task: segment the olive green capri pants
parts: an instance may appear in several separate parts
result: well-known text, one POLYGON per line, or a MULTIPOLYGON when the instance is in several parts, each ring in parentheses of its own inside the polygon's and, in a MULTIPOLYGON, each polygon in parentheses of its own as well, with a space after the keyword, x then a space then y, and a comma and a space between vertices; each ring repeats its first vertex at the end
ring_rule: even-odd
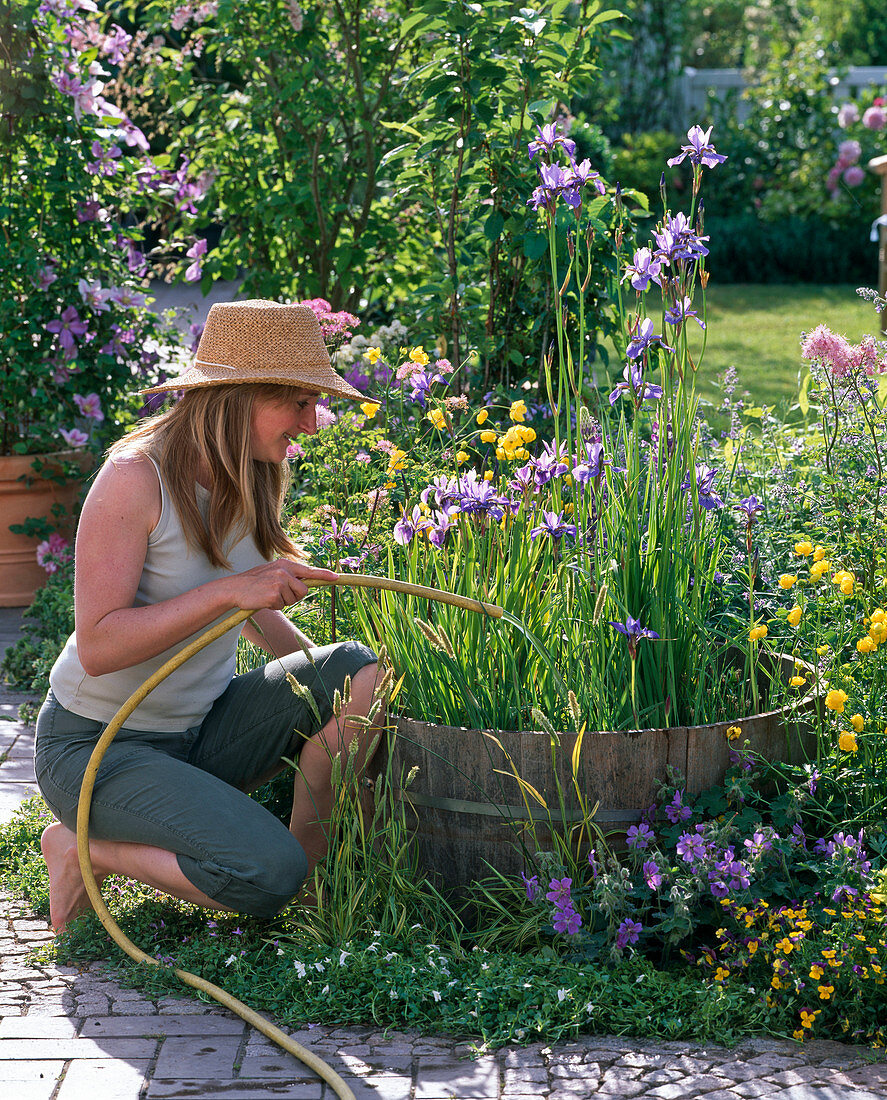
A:
MULTIPOLYGON (((302 744, 331 719, 334 694, 348 677, 378 660, 372 650, 354 641, 312 649, 313 664, 303 653, 295 653, 234 678, 200 725, 176 734, 121 729, 109 747, 99 768, 91 806, 90 835, 96 838, 145 844, 176 853, 182 873, 197 889, 234 911, 265 917, 275 916, 298 892, 307 874, 307 859, 301 846, 277 817, 244 792, 260 786, 298 757, 302 744), (289 686, 287 671, 312 692, 320 716, 289 686)), ((106 724, 76 715, 61 706, 50 691, 37 719, 35 765, 38 786, 54 816, 73 832, 76 828, 77 803, 89 756, 106 724)))

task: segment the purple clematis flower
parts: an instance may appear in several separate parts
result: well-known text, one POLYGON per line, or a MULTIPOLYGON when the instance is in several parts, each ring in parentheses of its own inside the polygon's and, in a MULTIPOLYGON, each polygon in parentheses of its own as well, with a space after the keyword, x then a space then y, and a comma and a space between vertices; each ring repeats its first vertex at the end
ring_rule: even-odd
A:
POLYGON ((186 256, 194 261, 187 269, 184 276, 185 281, 192 282, 199 280, 202 274, 201 258, 207 253, 208 241, 204 238, 198 240, 186 251, 186 256))
POLYGON ((531 529, 530 536, 532 540, 541 535, 546 535, 558 541, 568 534, 575 537, 577 533, 576 526, 565 521, 559 512, 552 511, 542 511, 539 525, 531 529))
POLYGON ((66 359, 70 359, 76 357, 76 338, 85 335, 88 330, 88 323, 80 320, 79 314, 74 306, 68 306, 62 313, 59 319, 47 323, 45 327, 47 331, 58 336, 66 359))
POLYGON ((692 164, 712 168, 724 162, 728 157, 717 153, 709 141, 713 127, 709 127, 707 131, 703 131, 700 126, 695 125, 687 132, 688 144, 683 145, 679 154, 675 157, 668 160, 667 164, 671 167, 678 165, 689 155, 692 164))
POLYGON ((638 363, 628 363, 623 372, 623 382, 619 382, 609 396, 611 406, 615 404, 619 397, 623 394, 630 394, 638 406, 644 401, 653 401, 661 399, 663 395, 662 387, 658 385, 644 381, 642 368, 638 363))
POLYGON ((660 275, 663 265, 662 261, 656 258, 649 248, 644 247, 636 250, 631 264, 627 265, 622 282, 629 278, 635 290, 639 292, 646 292, 651 281, 660 286, 662 285, 660 275))

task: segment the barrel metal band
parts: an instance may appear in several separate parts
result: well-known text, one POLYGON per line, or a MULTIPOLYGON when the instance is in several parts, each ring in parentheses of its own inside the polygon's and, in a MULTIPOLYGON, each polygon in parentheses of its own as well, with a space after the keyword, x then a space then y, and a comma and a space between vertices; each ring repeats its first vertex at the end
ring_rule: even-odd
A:
MULTIPOLYGON (((478 802, 442 797, 436 797, 407 791, 402 793, 402 797, 415 805, 455 812, 497 817, 514 821, 548 821, 550 816, 553 822, 564 821, 574 823, 584 820, 584 815, 579 812, 572 812, 562 818, 558 812, 550 814, 542 808, 530 807, 529 814, 525 806, 502 806, 487 802, 478 802)), ((637 809, 598 809, 591 819, 600 822, 636 822, 642 819, 644 811, 637 809)))

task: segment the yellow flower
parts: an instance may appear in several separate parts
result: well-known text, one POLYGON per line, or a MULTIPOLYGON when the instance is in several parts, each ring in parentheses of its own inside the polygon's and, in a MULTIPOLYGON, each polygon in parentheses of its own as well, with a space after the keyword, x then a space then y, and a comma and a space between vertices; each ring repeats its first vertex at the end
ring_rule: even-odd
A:
POLYGON ((532 442, 537 438, 535 430, 531 427, 527 426, 528 427, 519 428, 517 432, 524 443, 532 442))
POLYGON ((406 456, 406 452, 396 448, 389 458, 388 472, 389 476, 394 471, 403 470, 405 466, 404 460, 406 456))
POLYGON ((802 541, 795 544, 794 551, 797 556, 807 556, 813 553, 813 545, 808 541, 802 541))
POLYGON ((521 423, 526 419, 528 411, 524 400, 520 399, 513 402, 509 411, 509 416, 512 421, 516 423, 521 423))
POLYGON ((792 627, 797 627, 802 617, 802 610, 799 606, 795 605, 788 614, 788 621, 792 627))
POLYGON ((814 563, 810 568, 810 575, 812 579, 816 580, 820 579, 823 575, 831 569, 831 562, 826 559, 822 559, 814 562, 814 563))
POLYGON ((887 623, 880 621, 872 621, 868 634, 871 639, 877 644, 883 641, 887 635, 887 623))
POLYGON ((781 989, 782 985, 781 981, 778 975, 774 974, 771 980, 771 987, 775 989, 781 989))
POLYGON ((422 366, 426 366, 429 362, 429 357, 425 351, 423 346, 419 345, 411 349, 409 353, 410 361, 420 364, 422 366))
POLYGON ((854 591, 854 581, 848 578, 842 581, 840 587, 842 594, 849 596, 853 595, 854 591))
POLYGON ((446 427, 446 421, 442 409, 433 409, 427 414, 427 419, 438 429, 443 431, 446 427))
POLYGON ((882 608, 877 608, 872 612, 871 617, 871 623, 882 623, 885 619, 885 612, 882 608))
POLYGON ((480 438, 483 443, 494 443, 497 437, 495 432, 490 430, 485 430, 480 433, 480 438))
POLYGON ((859 653, 868 653, 873 651, 877 648, 877 644, 870 636, 866 635, 858 640, 855 645, 859 653))
POLYGON ((857 739, 855 733, 844 731, 839 735, 839 749, 842 751, 855 753, 858 749, 857 739))
POLYGON ((718 982, 723 982, 730 974, 730 970, 723 967, 719 966, 716 971, 713 979, 718 982))
POLYGON ((361 410, 367 419, 372 419, 376 414, 380 408, 379 404, 372 402, 365 402, 360 405, 361 410))
POLYGON ((768 630, 767 625, 760 625, 751 629, 749 633, 749 640, 754 642, 762 639, 767 636, 768 630))
POLYGON ((825 704, 827 708, 838 713, 843 713, 844 709, 844 705, 848 697, 844 691, 839 689, 830 689, 827 693, 825 699, 825 704))
POLYGON ((741 734, 741 727, 734 725, 727 728, 726 733, 727 739, 732 742, 738 739, 741 734))
POLYGON ((834 991, 834 987, 830 985, 819 985, 818 988, 820 999, 827 1000, 831 999, 831 997, 834 991))
POLYGON ((492 480, 494 475, 492 470, 486 470, 483 475, 483 480, 488 482, 492 480))
POLYGON ((782 950, 787 957, 795 947, 795 945, 788 937, 784 937, 781 941, 777 942, 775 946, 777 950, 782 950))
POLYGON ((806 678, 804 676, 796 675, 791 677, 789 682, 790 686, 797 687, 803 686, 806 682, 806 678))
POLYGON ((495 452, 497 459, 502 460, 506 459, 506 453, 504 449, 500 446, 498 446, 495 452))
POLYGON ((823 968, 817 965, 813 965, 810 970, 809 973, 810 978, 817 981, 822 977, 824 972, 823 968))
POLYGON ((854 731, 858 733, 862 731, 865 723, 862 714, 856 713, 850 717, 850 722, 853 727, 854 731))
POLYGON ((812 1028, 814 1025, 816 1017, 821 1010, 813 1012, 803 1009, 800 1014, 802 1025, 805 1028, 812 1028))
POLYGON ((801 1029, 795 1029, 792 1034, 794 1039, 800 1042, 804 1042, 805 1032, 801 1029))
POLYGON ((457 463, 462 464, 469 460, 470 455, 463 450, 459 450, 456 454, 456 459, 457 463))
POLYGON ((813 552, 813 556, 814 562, 818 562, 825 558, 826 554, 826 550, 821 546, 817 546, 813 552))
POLYGON ((488 418, 489 414, 487 409, 483 409, 478 412, 476 417, 476 421, 478 425, 484 424, 488 418))
POLYGON ((792 574, 782 574, 779 578, 778 582, 781 588, 786 590, 791 589, 797 580, 797 576, 792 574))
POLYGON ((751 940, 747 945, 749 955, 753 955, 757 952, 759 944, 759 940, 751 940))
POLYGON ((371 364, 375 364, 381 356, 381 349, 377 347, 369 347, 364 354, 371 364))
POLYGON ((818 656, 823 656, 828 653, 830 648, 828 644, 824 644, 816 648, 816 652, 818 656))

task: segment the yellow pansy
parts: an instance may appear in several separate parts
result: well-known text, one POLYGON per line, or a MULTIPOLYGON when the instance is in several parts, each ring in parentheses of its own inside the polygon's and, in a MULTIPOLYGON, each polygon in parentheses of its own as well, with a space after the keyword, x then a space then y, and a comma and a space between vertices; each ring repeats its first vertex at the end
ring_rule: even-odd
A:
POLYGON ((797 576, 792 574, 782 574, 779 578, 778 582, 780 587, 786 590, 791 589, 797 580, 797 576))
POLYGON ((372 419, 376 414, 380 408, 379 404, 372 402, 365 402, 360 405, 361 412, 362 411, 367 419, 372 419))
POLYGON ((814 980, 817 981, 822 978, 824 972, 823 968, 817 965, 813 965, 810 969, 809 973, 809 977, 814 980))
POLYGON ((831 999, 831 997, 834 991, 834 987, 830 985, 819 985, 818 988, 820 999, 827 1000, 831 999))
POLYGON ((729 969, 719 966, 715 972, 714 979, 717 982, 723 982, 730 974, 729 969))
POLYGON ((792 608, 788 614, 788 621, 792 627, 797 627, 802 617, 802 609, 797 605, 792 608))
POLYGON ((795 544, 794 550, 796 555, 801 556, 808 556, 813 553, 813 545, 808 541, 802 541, 795 544))
POLYGON ((839 737, 839 749, 844 752, 848 752, 855 753, 858 749, 856 734, 849 731, 843 731, 839 737))

